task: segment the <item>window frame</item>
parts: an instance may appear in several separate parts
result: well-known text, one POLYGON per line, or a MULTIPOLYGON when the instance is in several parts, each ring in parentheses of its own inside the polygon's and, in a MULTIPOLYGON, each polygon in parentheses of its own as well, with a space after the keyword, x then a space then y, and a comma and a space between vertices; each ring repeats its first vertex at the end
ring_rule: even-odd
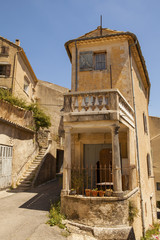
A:
POLYGON ((152 173, 151 166, 151 158, 149 153, 147 153, 147 167, 148 177, 151 177, 152 173))
POLYGON ((156 190, 159 191, 160 191, 160 182, 156 182, 156 190))
POLYGON ((6 78, 10 77, 11 69, 11 64, 5 63, 4 64, 0 63, 0 67, 1 69, 1 67, 5 69, 2 70, 0 69, 0 77, 6 77, 6 78))
POLYGON ((93 58, 94 66, 94 70, 97 71, 103 71, 107 69, 107 55, 106 51, 96 51, 98 52, 94 52, 93 58), (96 58, 99 54, 99 56, 102 55, 104 56, 104 61, 102 61, 96 62, 96 58), (97 66, 98 62, 99 64, 103 64, 104 62, 104 67, 102 68, 98 68, 97 66))
POLYGON ((143 123, 144 129, 144 133, 148 134, 148 130, 147 119, 145 112, 143 112, 143 123))
POLYGON ((1 46, 1 50, 0 55, 3 56, 8 56, 9 54, 9 47, 7 46, 1 46))
POLYGON ((24 80, 23 90, 29 97, 29 90, 30 82, 26 76, 25 75, 24 80), (26 83, 26 84, 25 85, 25 83, 26 83), (27 88, 26 89, 26 87, 27 87, 27 88))

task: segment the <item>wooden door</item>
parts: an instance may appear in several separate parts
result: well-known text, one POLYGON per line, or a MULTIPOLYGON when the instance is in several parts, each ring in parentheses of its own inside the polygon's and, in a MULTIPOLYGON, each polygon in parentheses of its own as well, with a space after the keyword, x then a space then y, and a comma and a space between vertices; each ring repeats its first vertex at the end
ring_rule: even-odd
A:
POLYGON ((108 148, 105 148, 100 151, 99 163, 100 167, 100 182, 112 182, 112 173, 111 175, 112 171, 112 149, 108 148))

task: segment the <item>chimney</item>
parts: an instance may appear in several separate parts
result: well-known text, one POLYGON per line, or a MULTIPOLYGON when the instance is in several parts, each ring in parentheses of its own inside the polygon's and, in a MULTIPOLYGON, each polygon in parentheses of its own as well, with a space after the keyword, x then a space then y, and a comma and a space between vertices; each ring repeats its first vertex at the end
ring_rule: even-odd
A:
POLYGON ((19 46, 20 46, 20 40, 18 39, 16 39, 15 42, 16 45, 19 46))

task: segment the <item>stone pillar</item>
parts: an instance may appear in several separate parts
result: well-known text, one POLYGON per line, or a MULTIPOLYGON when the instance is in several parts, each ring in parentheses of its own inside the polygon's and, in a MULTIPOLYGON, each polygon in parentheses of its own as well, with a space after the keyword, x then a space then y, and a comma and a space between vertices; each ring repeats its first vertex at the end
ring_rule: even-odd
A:
POLYGON ((63 171, 63 186, 62 193, 60 194, 64 195, 68 195, 71 187, 71 128, 69 127, 65 127, 65 137, 64 150, 64 154, 63 171))
POLYGON ((120 155, 119 138, 118 129, 119 131, 119 126, 115 125, 112 129, 112 154, 113 172, 113 184, 114 190, 113 195, 116 196, 121 196, 123 195, 122 188, 122 181, 121 166, 120 155))
POLYGON ((136 163, 136 159, 135 142, 135 136, 134 129, 128 129, 128 133, 127 131, 128 137, 127 141, 128 143, 128 151, 129 167, 129 189, 132 190, 138 186, 137 175, 136 163))

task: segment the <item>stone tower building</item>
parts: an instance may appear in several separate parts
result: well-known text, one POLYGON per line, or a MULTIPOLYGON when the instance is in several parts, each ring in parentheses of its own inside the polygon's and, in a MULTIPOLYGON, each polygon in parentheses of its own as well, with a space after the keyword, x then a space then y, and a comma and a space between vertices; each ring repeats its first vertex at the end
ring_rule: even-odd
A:
POLYGON ((122 239, 127 239, 132 229, 137 239, 144 234, 148 227, 156 219, 155 208, 155 195, 152 164, 150 145, 150 135, 148 125, 148 107, 150 88, 150 83, 144 59, 137 38, 133 33, 127 32, 114 31, 109 29, 98 27, 97 29, 86 34, 76 39, 71 40, 66 43, 65 47, 72 65, 72 83, 71 92, 64 95, 64 110, 63 114, 65 134, 64 165, 63 176, 63 188, 61 197, 62 203, 62 212, 75 221, 93 227, 103 228, 103 233, 98 232, 101 234, 105 233, 102 239, 122 239), (84 193, 86 188, 92 189, 96 188, 107 191, 113 190, 112 197, 86 197, 84 193), (129 202, 133 203, 139 211, 138 215, 130 227, 128 219, 129 215, 129 202), (70 193, 72 188, 76 188, 78 194, 71 197, 70 193), (126 231, 126 235, 122 238, 122 234, 126 231))

